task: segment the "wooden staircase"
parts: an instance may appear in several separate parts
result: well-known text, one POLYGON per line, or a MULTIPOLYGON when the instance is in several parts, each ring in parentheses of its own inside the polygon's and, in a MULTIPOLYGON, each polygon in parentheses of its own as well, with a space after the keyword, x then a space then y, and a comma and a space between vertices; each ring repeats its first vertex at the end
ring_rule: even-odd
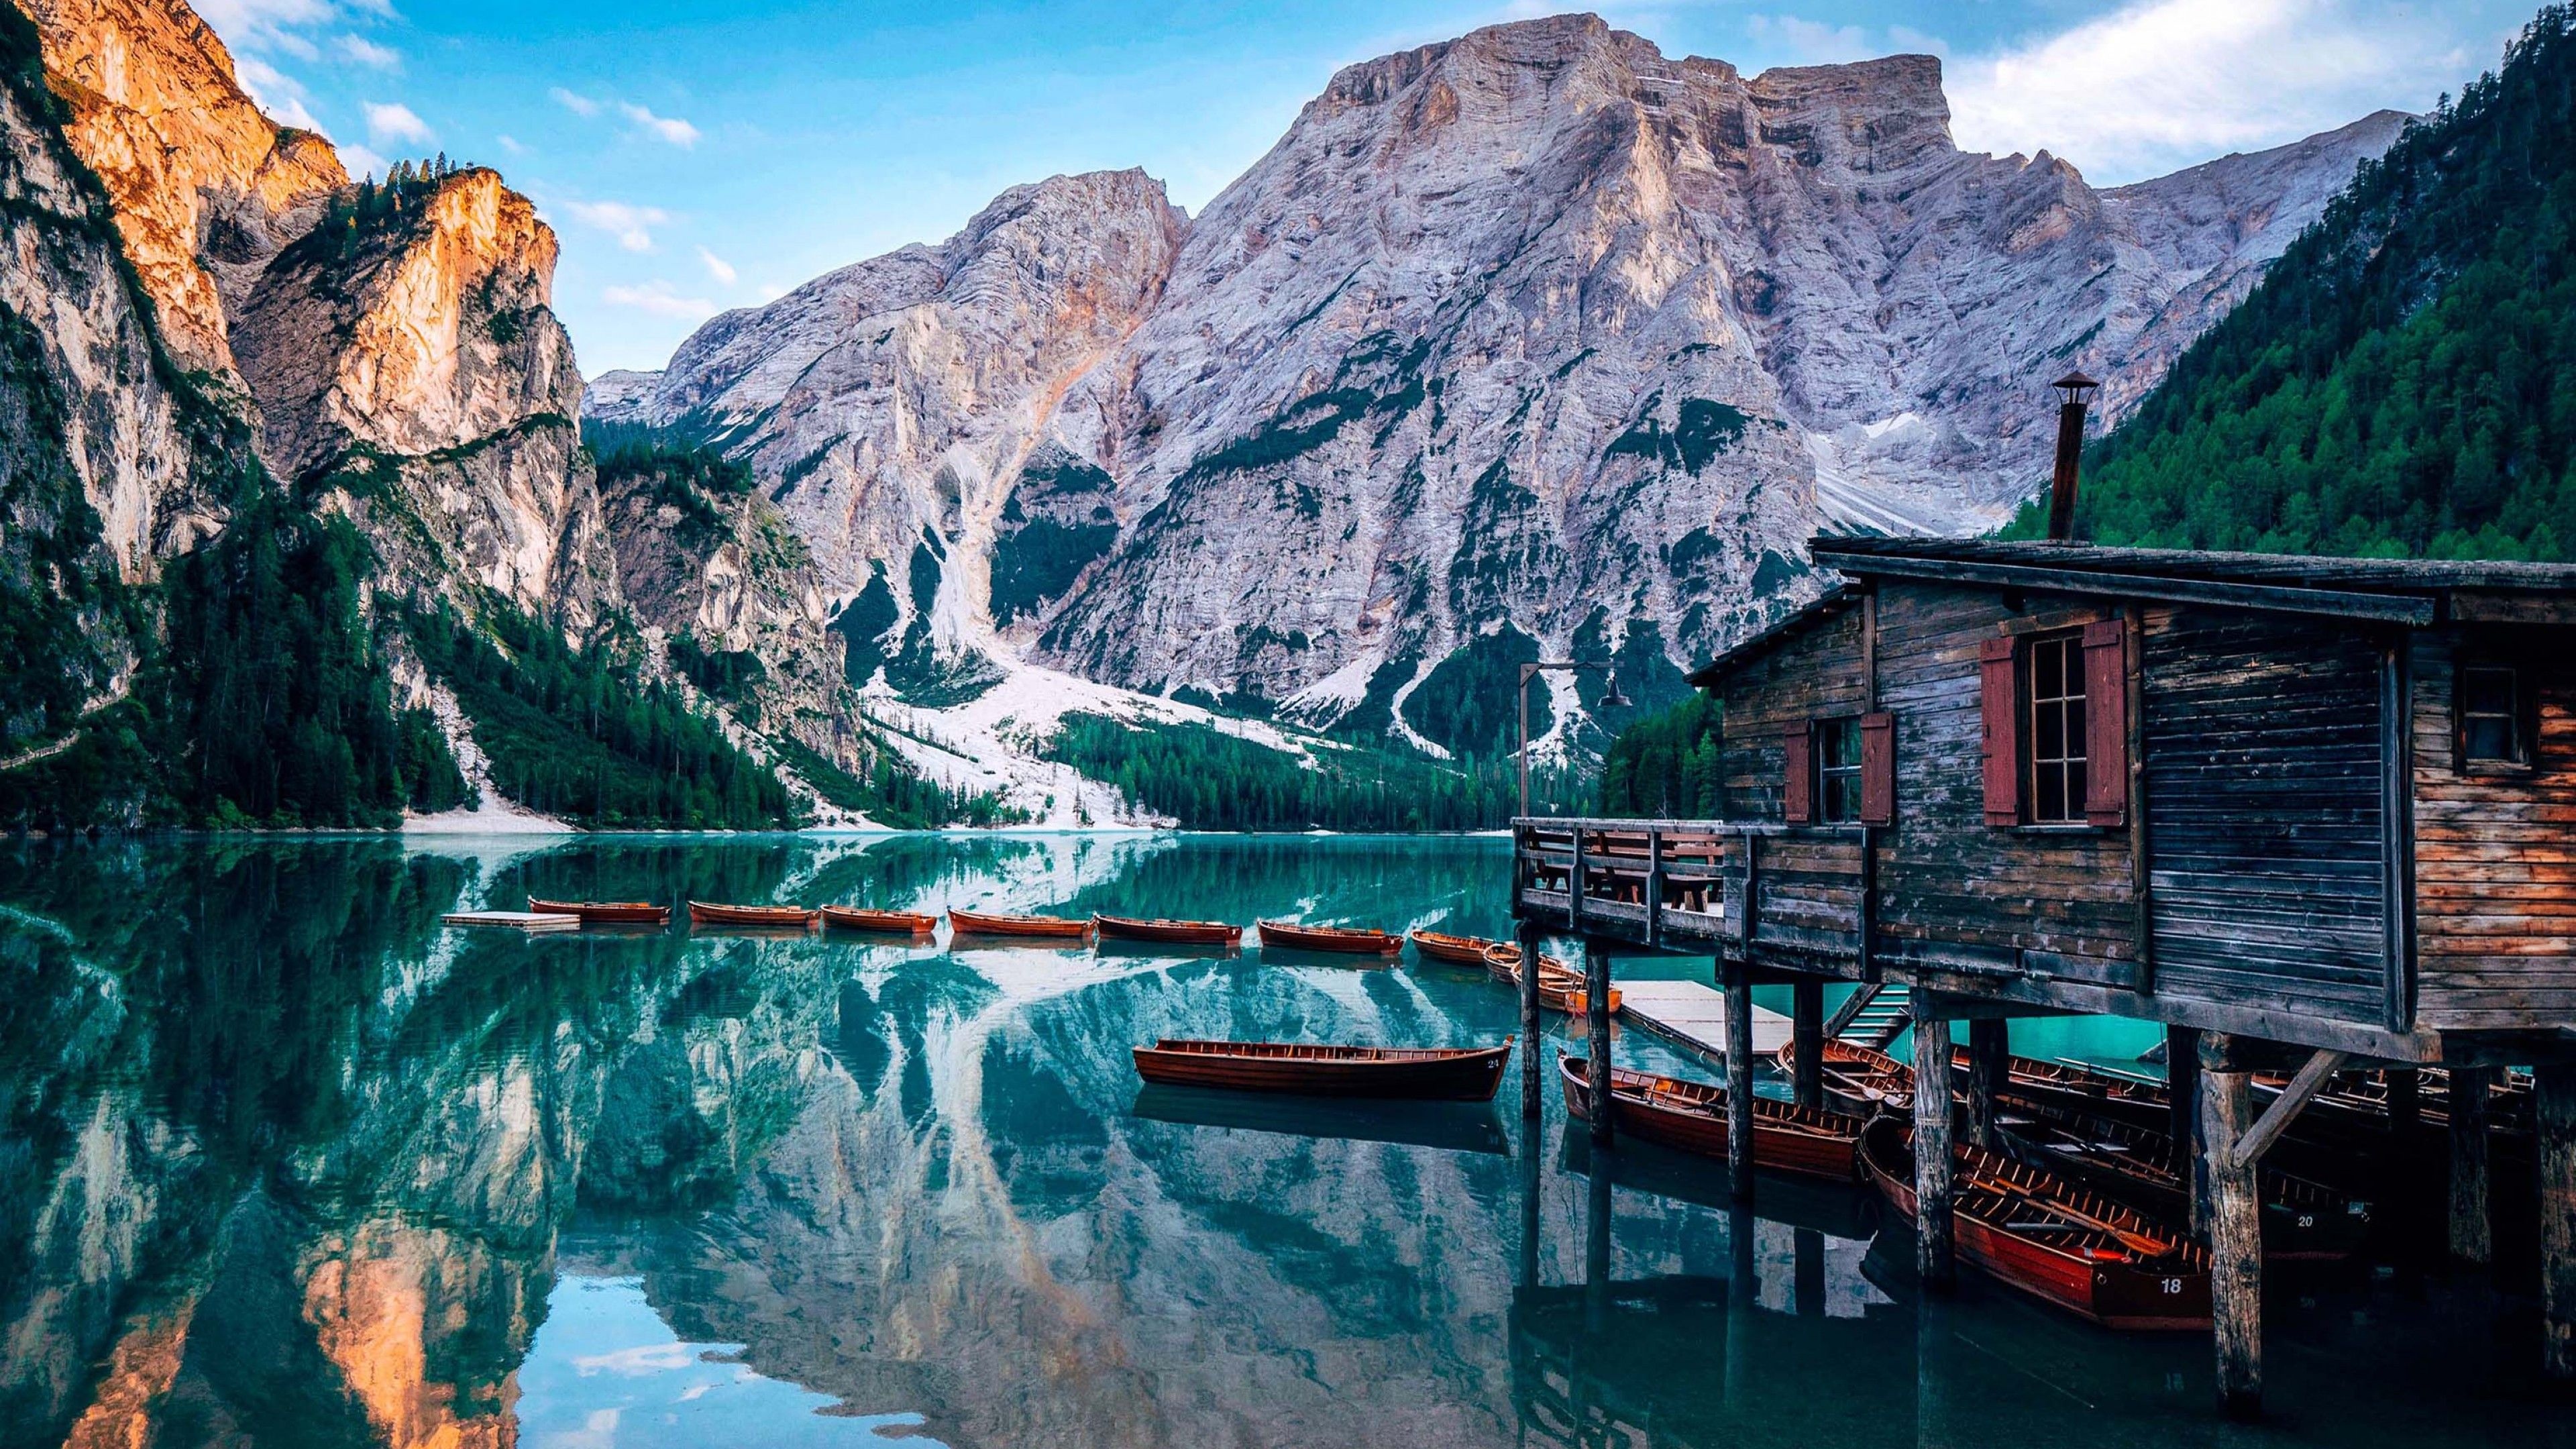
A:
POLYGON ((1910 989, 1901 982, 1865 983, 1841 1004, 1825 1025, 1825 1035, 1883 1052, 1911 1025, 1910 989))

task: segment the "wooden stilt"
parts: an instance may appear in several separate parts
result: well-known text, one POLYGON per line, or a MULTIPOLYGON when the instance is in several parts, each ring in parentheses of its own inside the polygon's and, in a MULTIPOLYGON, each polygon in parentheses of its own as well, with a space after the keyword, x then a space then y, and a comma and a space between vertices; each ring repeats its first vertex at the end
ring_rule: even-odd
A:
POLYGON ((1968 1140, 1979 1148, 1994 1149, 2000 1147, 1996 1126, 1996 1100, 2009 1074, 2009 1022, 2003 1018, 1974 1019, 1969 1023, 1968 1140))
POLYGON ((2260 1414, 2262 1380, 2260 1207, 2254 1162, 2237 1160, 2236 1145, 2253 1122, 2250 1070, 2241 1070, 2229 1037, 2214 1035, 2203 1041, 2199 1096, 2210 1196, 2210 1238, 2217 1397, 2222 1414, 2246 1419, 2260 1414))
MULTIPOLYGON (((1914 1111, 1917 1267, 1921 1282, 1928 1292, 1947 1292, 1956 1284, 1951 1100, 1937 1066, 1926 1071, 1923 1064, 1946 1064, 1951 1057, 1951 1029, 1948 1020, 1918 1016, 1913 1026, 1915 1057, 1918 1067, 1914 1111)), ((1929 1005, 1918 992, 1915 1003, 1918 1012, 1929 1005)))
POLYGON ((2448 1122, 2449 1152, 2449 1245, 2452 1256, 2467 1263, 2491 1263, 2493 1254, 2490 1195, 2489 1128, 2489 1096, 2494 1077, 2493 1068, 2455 1067, 2450 1070, 2448 1122))
MULTIPOLYGON (((1606 1146, 1612 1139, 1613 1100, 1609 1010, 1610 958, 1601 944, 1587 940, 1584 949, 1587 1002, 1586 1015, 1590 1102, 1588 1116, 1592 1142, 1606 1146)), ((1533 990, 1536 979, 1536 957, 1527 957, 1524 969, 1524 991, 1533 990)))
POLYGON ((2420 1077, 2418 1072, 2412 1069, 2390 1068, 2386 1074, 2388 1119, 2393 1133, 2400 1143, 2411 1142, 2422 1126, 2420 1077))
POLYGON ((2194 1027, 2167 1026, 2166 1057, 2171 1136, 2176 1160, 2169 1165, 2191 1185, 2188 1197, 2189 1227, 2194 1238, 2205 1245, 2208 1201, 2204 1154, 2201 1142, 2198 1093, 2200 1031, 2194 1027))
POLYGON ((1819 978, 1801 975, 1793 985, 1792 1031, 1794 1064, 1793 1097, 1798 1105, 1810 1108, 1823 1107, 1822 1076, 1823 981, 1819 978))
POLYGON ((1720 963, 1725 976, 1725 1049, 1727 1082, 1728 1154, 1731 1191, 1737 1203, 1749 1202, 1753 1196, 1754 1090, 1755 1068, 1752 1043, 1752 1001, 1749 966, 1740 961, 1730 966, 1720 963))
POLYGON ((1540 977, 1535 965, 1541 958, 1541 934, 1535 924, 1526 920, 1516 923, 1516 940, 1523 966, 1519 981, 1520 1061, 1522 1072, 1522 1114, 1526 1122, 1536 1123, 1543 1113, 1545 1056, 1540 1047, 1544 1037, 1539 989, 1540 977))
POLYGON ((2542 1270, 2543 1370, 2549 1378, 2563 1382, 2576 1380, 2576 1064, 2559 1063, 2535 1066, 2535 1096, 2542 1270))
POLYGON ((1525 1131, 1520 1151, 1518 1285, 1525 1289, 1535 1288, 1539 1282, 1541 1222, 1541 1154, 1537 1146, 1537 1134, 1534 1117, 1525 1131))

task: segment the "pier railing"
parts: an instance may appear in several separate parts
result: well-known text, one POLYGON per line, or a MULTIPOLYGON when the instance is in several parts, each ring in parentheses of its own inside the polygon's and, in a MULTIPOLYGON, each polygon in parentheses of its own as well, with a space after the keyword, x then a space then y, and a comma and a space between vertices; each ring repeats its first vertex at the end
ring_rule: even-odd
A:
POLYGON ((1796 826, 1747 822, 1527 817, 1514 820, 1514 914, 1545 927, 1665 949, 1754 958, 1793 957, 1801 968, 1860 979, 1875 973, 1861 946, 1871 933, 1873 894, 1868 827, 1852 825, 1796 826))

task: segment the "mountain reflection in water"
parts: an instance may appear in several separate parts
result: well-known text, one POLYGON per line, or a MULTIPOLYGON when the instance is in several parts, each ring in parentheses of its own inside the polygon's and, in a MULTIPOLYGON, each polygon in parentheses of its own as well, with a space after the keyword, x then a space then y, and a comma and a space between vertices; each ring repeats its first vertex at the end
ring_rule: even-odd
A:
MULTIPOLYGON (((2051 1443, 2566 1444, 2569 1427, 2512 1395, 2513 1324, 2450 1284, 2353 1279, 2275 1297, 2274 1426, 2236 1431, 2209 1417, 2205 1340, 2109 1336, 1974 1286, 1959 1303, 1918 1305, 1866 1200, 1828 1185, 1765 1182, 1756 1211, 1732 1208, 1710 1166, 1638 1146, 1595 1159, 1553 1100, 1534 1141, 1510 1109, 1326 1108, 1139 1089, 1127 1049, 1161 1035, 1467 1045, 1513 1032, 1515 1002, 1480 972, 1415 962, 1378 970, 1249 950, 1220 958, 1053 949, 1045 945, 591 933, 533 938, 442 929, 440 913, 544 897, 988 908, 1503 931, 1504 848, 1488 840, 897 837, 32 844, 1 851, 0 1210, 0 1445, 822 1444, 905 1437, 953 1445, 1959 1444, 2012 1433, 2051 1443)), ((1641 1031, 1621 1032, 1622 1063, 1704 1075, 1641 1031)))

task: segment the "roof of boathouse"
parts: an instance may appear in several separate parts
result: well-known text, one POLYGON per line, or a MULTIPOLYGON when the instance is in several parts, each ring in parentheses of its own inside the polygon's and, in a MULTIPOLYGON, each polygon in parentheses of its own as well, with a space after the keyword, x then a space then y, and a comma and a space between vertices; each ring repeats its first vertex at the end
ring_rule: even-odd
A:
MULTIPOLYGON (((1814 560, 1852 578, 1902 578, 2040 591, 2162 600, 2368 620, 2420 627, 2450 620, 2576 624, 2576 564, 2379 559, 2105 546, 2071 542, 1817 536, 1809 544, 1814 560)), ((1738 665, 1852 606, 1864 590, 1846 583, 1729 648, 1687 677, 1694 686, 1711 686, 1738 665)))

